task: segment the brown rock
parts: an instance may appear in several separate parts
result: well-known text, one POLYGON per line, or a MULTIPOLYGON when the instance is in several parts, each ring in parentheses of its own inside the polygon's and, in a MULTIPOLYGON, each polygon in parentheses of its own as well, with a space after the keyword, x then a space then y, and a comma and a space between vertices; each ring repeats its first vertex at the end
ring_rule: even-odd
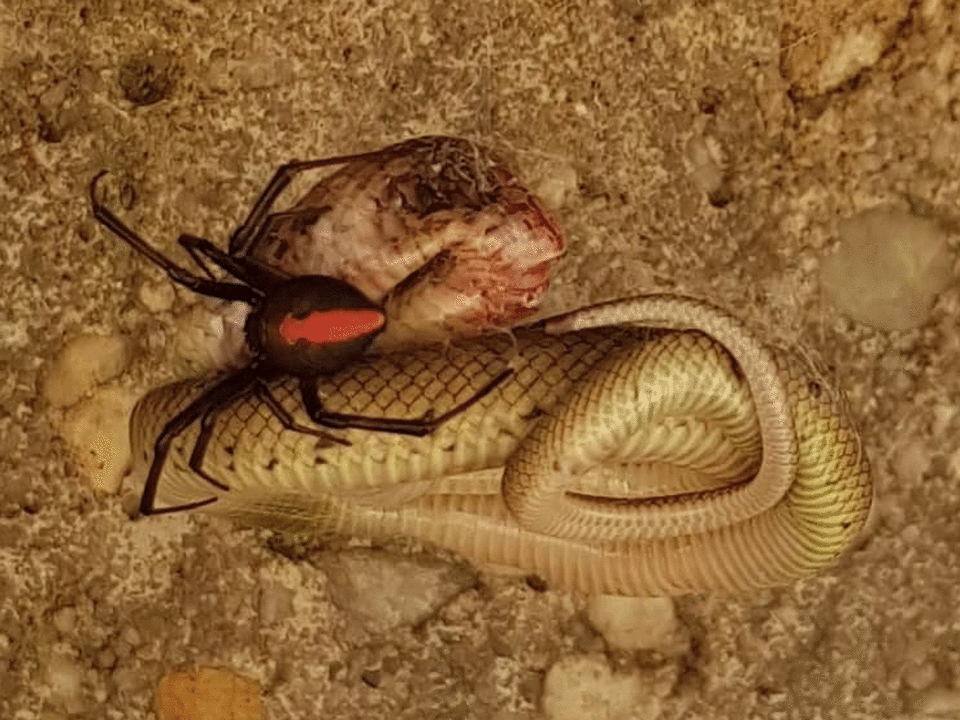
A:
POLYGON ((174 672, 163 677, 158 684, 155 708, 158 720, 260 720, 265 717, 261 697, 261 690, 258 683, 227 670, 215 668, 202 668, 195 672, 174 672))

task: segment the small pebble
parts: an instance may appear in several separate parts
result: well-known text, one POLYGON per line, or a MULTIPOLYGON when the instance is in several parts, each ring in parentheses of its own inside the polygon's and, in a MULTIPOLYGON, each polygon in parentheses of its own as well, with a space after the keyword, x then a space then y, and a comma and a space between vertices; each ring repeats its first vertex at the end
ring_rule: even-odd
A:
POLYGON ((136 697, 148 691, 149 684, 142 668, 131 665, 116 667, 111 675, 111 682, 117 694, 121 697, 136 697))
POLYGON ((175 291, 171 283, 167 282, 153 283, 155 282, 144 282, 140 287, 139 292, 139 296, 142 303, 153 313, 159 313, 169 311, 175 301, 176 295, 175 291))
POLYGON ((649 678, 638 669, 628 672, 614 672, 601 654, 563 658, 551 667, 545 678, 542 703, 543 711, 549 720, 627 720, 653 720, 661 714, 661 704, 657 690, 649 678))
POLYGON ((362 681, 371 688, 378 688, 382 681, 382 673, 378 670, 364 670, 361 674, 362 681))
POLYGON ((97 652, 95 659, 95 666, 101 669, 111 669, 116 665, 117 657, 111 648, 105 648, 97 652))
POLYGON ((80 666, 72 659, 64 655, 54 654, 47 665, 46 677, 50 687, 51 700, 59 707, 70 713, 80 712, 83 708, 82 673, 80 666))
POLYGON ((75 607, 71 606, 67 606, 58 609, 53 613, 52 620, 54 626, 60 635, 66 635, 72 632, 75 627, 77 618, 77 611, 75 607))
POLYGON ((139 632, 133 626, 129 625, 121 630, 120 639, 122 640, 131 647, 137 647, 141 645, 143 641, 139 632))
POLYGON ((294 591, 278 583, 269 581, 264 583, 260 591, 259 608, 259 614, 261 623, 266 626, 273 625, 285 620, 293 615, 293 605, 294 591))
POLYGON ((578 176, 575 168, 568 162, 557 161, 547 168, 545 174, 538 182, 534 183, 532 188, 538 197, 550 208, 555 209, 563 207, 569 199, 575 196, 578 191, 578 176))
POLYGON ((590 622, 612 647, 627 650, 654 650, 667 654, 682 654, 686 646, 682 639, 673 601, 669 598, 638 598, 615 596, 593 596, 588 603, 587 612, 590 622))
POLYGON ((852 78, 866 68, 872 67, 878 60, 890 41, 889 33, 874 25, 868 24, 860 27, 849 28, 845 34, 835 39, 828 55, 823 61, 816 76, 816 84, 820 92, 826 92, 835 88, 852 78))
POLYGON ((226 92, 230 90, 232 85, 231 68, 231 64, 225 50, 221 48, 213 51, 206 65, 205 79, 207 84, 211 90, 222 92, 226 92))
POLYGON ((724 167, 723 152, 718 142, 711 136, 696 135, 687 142, 684 155, 687 168, 699 189, 709 197, 713 197, 720 193, 726 180, 726 172, 724 167))
POLYGON ((101 705, 106 702, 109 696, 109 693, 105 685, 102 682, 93 689, 93 699, 96 704, 101 705))
POLYGON ((117 388, 105 388, 74 406, 64 417, 61 429, 61 435, 95 489, 112 495, 118 491, 131 462, 131 453, 129 439, 129 418, 137 397, 128 391, 117 388))
POLYGON ((42 394, 47 401, 56 406, 70 406, 92 391, 94 387, 120 374, 128 362, 130 351, 127 339, 119 335, 105 336, 86 334, 77 337, 65 345, 48 369, 42 388, 42 394))
POLYGON ((874 208, 848 219, 840 225, 840 250, 823 260, 821 268, 821 281, 825 294, 843 312, 853 319, 884 330, 908 330, 925 322, 936 298, 953 281, 952 260, 946 233, 935 221, 890 208, 874 208))
POLYGON ((932 686, 937 681, 937 673, 935 665, 931 662, 922 662, 913 665, 906 670, 903 675, 903 680, 907 687, 913 690, 923 690, 932 686))
POLYGON ((67 82, 61 82, 55 84, 44 92, 42 94, 39 99, 38 104, 40 110, 43 114, 48 115, 56 111, 66 100, 69 88, 67 82))
POLYGON ((124 659, 128 657, 133 653, 134 649, 129 643, 118 637, 113 640, 112 643, 111 648, 113 652, 118 659, 124 659))

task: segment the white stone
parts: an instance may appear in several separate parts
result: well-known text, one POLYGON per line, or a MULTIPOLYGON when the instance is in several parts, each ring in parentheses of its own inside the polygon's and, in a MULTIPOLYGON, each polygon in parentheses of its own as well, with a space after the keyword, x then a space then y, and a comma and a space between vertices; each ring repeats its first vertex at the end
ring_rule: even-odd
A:
POLYGON ((538 197, 549 207, 554 209, 562 207, 571 197, 576 195, 578 191, 578 177, 575 168, 568 162, 558 161, 550 165, 545 174, 539 181, 533 184, 533 188, 538 197))
POLYGON ((551 667, 545 678, 542 703, 543 711, 549 720, 617 720, 629 718, 633 720, 655 720, 661 713, 660 697, 651 675, 634 668, 631 672, 614 672, 601 654, 563 658, 551 667))
POLYGON ((70 406, 92 391, 96 386, 120 374, 126 366, 130 354, 128 341, 121 335, 105 336, 86 334, 77 337, 65 345, 48 369, 42 388, 42 394, 49 403, 59 406, 70 406))
POLYGON ((836 38, 832 44, 828 55, 823 62, 817 76, 817 84, 820 92, 826 92, 855 77, 859 72, 874 65, 879 59, 887 44, 886 36, 878 26, 866 25, 859 28, 852 28, 845 34, 836 38))
POLYGON ((96 490, 111 494, 118 491, 131 462, 131 452, 129 438, 129 418, 137 398, 135 394, 120 388, 104 388, 91 397, 75 405, 64 417, 61 432, 64 440, 96 490))
POLYGON ((28 323, 26 319, 22 317, 15 320, 8 320, 0 321, 0 346, 11 349, 18 349, 24 347, 30 343, 30 335, 28 331, 28 323))
POLYGON ((934 664, 928 661, 913 665, 906 670, 903 675, 903 682, 910 688, 914 690, 922 690, 931 686, 937 681, 937 672, 934 664))
POLYGON ((166 312, 172 307, 176 297, 175 290, 170 282, 145 282, 140 286, 139 295, 141 301, 151 312, 156 313, 166 312))
POLYGON ((71 606, 65 606, 54 612, 52 616, 52 622, 57 631, 62 635, 66 635, 73 631, 76 624, 77 616, 77 611, 75 607, 71 606))
POLYGON ((46 671, 46 678, 50 688, 51 700, 58 706, 70 713, 78 712, 83 708, 82 685, 82 671, 78 664, 70 658, 60 654, 54 654, 50 659, 46 671))
POLYGON ((685 644, 681 637, 673 600, 665 597, 639 598, 616 596, 594 596, 588 601, 587 612, 589 621, 612 647, 627 650, 654 650, 668 654, 675 654, 683 651, 685 644))
POLYGON ((725 164, 721 147, 715 139, 709 136, 696 135, 688 141, 685 148, 684 159, 688 171, 701 191, 708 195, 714 194, 722 188, 725 177, 725 164))
POLYGON ((840 248, 835 254, 824 259, 821 268, 821 281, 825 294, 842 311, 853 319, 884 330, 904 330, 919 326, 925 321, 936 298, 952 281, 952 263, 946 233, 935 221, 890 208, 874 208, 848 219, 840 225, 840 248))
POLYGON ((922 0, 920 7, 920 13, 923 18, 928 21, 938 20, 944 9, 942 0, 922 0))

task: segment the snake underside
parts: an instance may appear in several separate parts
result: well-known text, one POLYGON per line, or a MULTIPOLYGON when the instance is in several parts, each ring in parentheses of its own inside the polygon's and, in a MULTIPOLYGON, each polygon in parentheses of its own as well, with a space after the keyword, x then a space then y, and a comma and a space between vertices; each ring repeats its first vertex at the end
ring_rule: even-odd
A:
MULTIPOLYGON (((465 401, 508 367, 514 372, 486 396, 424 438, 357 430, 330 431, 349 441, 349 446, 285 429, 258 398, 242 399, 220 414, 203 468, 231 489, 220 493, 187 467, 196 434, 195 427, 175 440, 160 485, 159 502, 173 504, 220 496, 204 510, 280 531, 330 532, 379 538, 416 537, 454 551, 479 564, 510 568, 539 575, 553 586, 604 594, 657 595, 714 590, 742 590, 782 584, 814 573, 837 559, 866 520, 872 494, 869 467, 843 400, 799 357, 779 351, 774 359, 776 378, 764 380, 784 389, 785 407, 758 408, 757 388, 719 342, 700 332, 614 326, 558 332, 530 326, 505 335, 371 358, 325 380, 318 390, 328 411, 415 419, 431 412, 437 416, 465 401), (738 495, 750 500, 753 485, 772 472, 788 478, 784 493, 740 518, 738 495), (780 457, 762 446, 770 413, 782 414, 796 458, 780 457)), ((135 457, 147 464, 162 424, 204 389, 209 380, 172 384, 149 393, 135 408, 131 427, 135 457)), ((293 382, 279 382, 273 392, 298 422, 308 423, 293 382)))

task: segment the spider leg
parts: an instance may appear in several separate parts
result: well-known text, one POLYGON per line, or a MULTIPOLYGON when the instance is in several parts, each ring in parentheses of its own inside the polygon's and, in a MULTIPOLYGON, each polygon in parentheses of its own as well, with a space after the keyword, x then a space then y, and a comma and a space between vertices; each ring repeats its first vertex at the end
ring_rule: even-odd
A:
POLYGON ((336 436, 326 431, 298 423, 273 394, 265 382, 259 382, 254 390, 260 400, 268 406, 284 427, 285 429, 322 438, 336 444, 347 446, 353 445, 347 440, 336 436))
MULTIPOLYGON (((266 380, 262 376, 253 379, 251 390, 273 413, 285 429, 322 438, 331 443, 349 446, 351 443, 326 431, 297 423, 289 413, 271 392, 266 380)), ((231 488, 207 473, 202 466, 206 451, 212 438, 216 420, 223 405, 210 405, 200 420, 200 430, 188 463, 189 467, 202 478, 220 490, 227 491, 231 488)), ((238 399, 235 395, 232 400, 238 399)))
POLYGON ((190 457, 189 464, 202 478, 216 487, 225 490, 229 488, 197 468, 201 464, 213 430, 216 415, 228 405, 248 393, 260 379, 261 371, 257 363, 253 363, 224 378, 205 391, 167 423, 155 441, 153 457, 139 505, 139 514, 144 515, 163 514, 194 509, 208 505, 216 501, 216 497, 176 506, 156 508, 155 503, 159 482, 172 442, 199 418, 201 422, 201 429, 190 457))
POLYGON ((134 231, 127 226, 111 211, 96 198, 96 185, 105 172, 101 172, 90 183, 90 197, 93 214, 98 221, 134 249, 166 272, 170 279, 200 294, 230 301, 242 301, 250 303, 258 300, 259 296, 258 292, 248 286, 235 283, 221 282, 197 276, 180 266, 152 247, 134 231))
POLYGON ((213 277, 204 260, 208 260, 246 284, 265 292, 270 288, 292 277, 288 274, 244 257, 236 257, 225 252, 206 239, 183 233, 177 241, 205 271, 213 277))
POLYGON ((220 490, 229 491, 230 487, 214 478, 203 469, 202 465, 209 443, 212 438, 215 422, 219 415, 219 406, 210 406, 200 419, 200 429, 188 462, 188 466, 203 479, 220 490))
POLYGON ((244 257, 256 243, 264 229, 269 210, 278 197, 296 175, 308 170, 326 166, 343 164, 357 160, 379 156, 383 152, 379 150, 370 152, 305 161, 294 161, 279 167, 267 185, 255 201, 247 217, 231 238, 229 245, 229 251, 232 256, 244 257))
POLYGON ((216 280, 216 277, 205 261, 203 254, 198 249, 196 245, 203 243, 210 242, 202 238, 188 234, 182 234, 178 239, 178 243, 190 254, 191 258, 204 272, 211 280, 216 280))
POLYGON ((419 418, 392 418, 329 412, 323 409, 317 390, 317 379, 300 378, 300 387, 303 404, 310 418, 321 426, 339 429, 359 429, 422 437, 434 432, 441 425, 466 410, 491 392, 501 383, 513 374, 513 370, 508 368, 491 380, 467 400, 439 416, 433 417, 432 410, 419 418))

